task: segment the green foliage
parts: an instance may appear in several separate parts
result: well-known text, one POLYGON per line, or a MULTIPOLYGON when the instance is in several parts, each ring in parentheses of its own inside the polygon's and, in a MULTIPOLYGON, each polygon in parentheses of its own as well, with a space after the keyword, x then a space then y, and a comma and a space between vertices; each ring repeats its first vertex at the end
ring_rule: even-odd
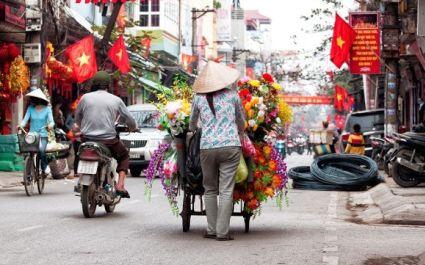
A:
POLYGON ((214 10, 215 9, 220 9, 222 6, 220 1, 216 0, 214 0, 213 3, 214 10))

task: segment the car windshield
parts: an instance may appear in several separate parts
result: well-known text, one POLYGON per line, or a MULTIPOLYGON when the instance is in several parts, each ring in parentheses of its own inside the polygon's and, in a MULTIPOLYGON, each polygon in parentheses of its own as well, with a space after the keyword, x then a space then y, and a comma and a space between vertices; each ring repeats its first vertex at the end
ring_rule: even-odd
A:
POLYGON ((140 128, 155 128, 159 125, 158 124, 159 115, 157 111, 130 111, 131 114, 138 124, 139 129, 140 128))
POLYGON ((373 131, 373 127, 376 130, 384 130, 384 113, 382 112, 376 112, 374 113, 370 113, 359 115, 351 115, 347 121, 345 129, 348 132, 350 132, 354 129, 352 129, 355 124, 359 124, 361 127, 361 131, 364 132, 368 132, 373 131))

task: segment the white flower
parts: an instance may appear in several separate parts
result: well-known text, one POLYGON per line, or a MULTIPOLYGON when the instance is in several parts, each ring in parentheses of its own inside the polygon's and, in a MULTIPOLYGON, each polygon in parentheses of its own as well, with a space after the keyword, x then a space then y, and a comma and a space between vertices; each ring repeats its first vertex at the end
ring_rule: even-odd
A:
POLYGON ((167 114, 173 114, 177 113, 180 108, 182 107, 182 103, 181 100, 176 100, 178 101, 174 101, 167 103, 166 107, 165 105, 165 110, 167 114))
POLYGON ((281 119, 278 117, 277 116, 276 121, 277 123, 281 123, 281 119))
POLYGON ((259 118, 260 117, 264 117, 265 113, 265 111, 264 110, 260 110, 258 113, 259 118))
POLYGON ((264 100, 264 98, 263 97, 259 97, 259 101, 258 104, 261 105, 263 104, 264 100))
POLYGON ((254 127, 256 123, 254 119, 253 121, 252 119, 248 121, 248 123, 250 127, 254 127))
POLYGON ((261 104, 258 106, 259 110, 265 110, 267 108, 265 104, 261 104))

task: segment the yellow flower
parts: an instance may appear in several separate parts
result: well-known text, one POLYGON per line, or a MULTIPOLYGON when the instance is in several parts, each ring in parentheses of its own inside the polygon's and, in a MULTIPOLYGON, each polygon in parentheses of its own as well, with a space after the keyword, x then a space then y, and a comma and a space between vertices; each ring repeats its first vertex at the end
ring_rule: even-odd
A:
POLYGON ((273 83, 272 86, 275 90, 279 91, 282 90, 282 86, 278 83, 273 83))
POLYGON ((256 88, 260 86, 261 84, 262 83, 258 80, 250 80, 249 83, 249 85, 253 86, 251 87, 256 87, 256 88))
POLYGON ((183 100, 182 103, 182 109, 181 107, 182 112, 183 112, 188 115, 190 114, 191 109, 191 105, 187 100, 183 100))
POLYGON ((278 116, 281 120, 282 124, 287 124, 291 122, 292 120, 293 113, 292 112, 292 108, 281 98, 280 97, 278 101, 278 105, 279 111, 278 116))

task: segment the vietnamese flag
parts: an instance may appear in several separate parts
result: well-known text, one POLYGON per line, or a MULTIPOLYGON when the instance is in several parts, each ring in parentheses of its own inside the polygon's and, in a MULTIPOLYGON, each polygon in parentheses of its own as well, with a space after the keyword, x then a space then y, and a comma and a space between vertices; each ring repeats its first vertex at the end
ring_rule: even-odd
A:
POLYGON ((334 27, 332 42, 330 56, 331 61, 339 68, 341 67, 343 63, 348 61, 350 53, 351 48, 356 36, 356 33, 349 24, 342 19, 337 13, 335 22, 334 27))
POLYGON ((97 67, 95 51, 94 46, 94 39, 93 35, 90 35, 70 46, 66 50, 67 55, 70 60, 74 75, 77 81, 77 83, 81 83, 93 77, 97 71, 97 67))
POLYGON ((345 88, 342 87, 338 85, 335 86, 334 103, 334 108, 339 111, 344 111, 342 110, 346 109, 346 101, 348 97, 348 93, 345 88))
POLYGON ((123 35, 120 35, 111 48, 108 52, 108 56, 120 71, 121 73, 125 74, 129 72, 131 67, 129 58, 125 45, 123 35))

